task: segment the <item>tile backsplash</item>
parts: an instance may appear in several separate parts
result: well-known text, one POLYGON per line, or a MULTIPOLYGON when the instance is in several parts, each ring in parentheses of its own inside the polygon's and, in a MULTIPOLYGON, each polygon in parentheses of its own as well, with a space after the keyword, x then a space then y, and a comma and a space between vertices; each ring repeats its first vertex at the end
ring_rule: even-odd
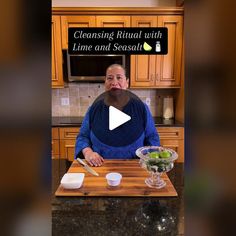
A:
MULTIPOLYGON (((104 84, 100 83, 70 83, 67 88, 57 89, 52 89, 52 117, 59 116, 84 116, 88 108, 98 96, 104 92, 104 84), (69 99, 69 105, 61 105, 61 98, 65 98, 69 99)), ((173 95, 172 89, 130 89, 131 92, 135 94, 144 102, 146 101, 146 98, 150 98, 150 104, 149 108, 153 116, 162 116, 162 102, 163 96, 173 95)))

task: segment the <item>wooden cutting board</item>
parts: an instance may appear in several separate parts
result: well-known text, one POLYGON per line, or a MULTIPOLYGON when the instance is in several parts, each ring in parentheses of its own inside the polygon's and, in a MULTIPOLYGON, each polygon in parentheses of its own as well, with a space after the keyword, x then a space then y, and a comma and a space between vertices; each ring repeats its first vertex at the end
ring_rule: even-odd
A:
POLYGON ((151 196, 160 197, 173 197, 178 195, 175 189, 167 175, 168 174, 163 174, 162 177, 166 183, 166 185, 164 188, 160 189, 151 188, 146 185, 144 181, 149 175, 145 169, 141 168, 139 164, 139 160, 105 160, 103 165, 100 167, 91 167, 100 175, 97 177, 93 175, 88 172, 75 160, 72 164, 67 173, 85 173, 84 181, 82 187, 78 189, 65 189, 60 185, 57 190, 55 194, 57 196, 118 196, 126 196, 147 197, 151 196), (105 177, 108 172, 117 172, 121 173, 123 177, 120 185, 116 187, 112 187, 108 185, 105 177))

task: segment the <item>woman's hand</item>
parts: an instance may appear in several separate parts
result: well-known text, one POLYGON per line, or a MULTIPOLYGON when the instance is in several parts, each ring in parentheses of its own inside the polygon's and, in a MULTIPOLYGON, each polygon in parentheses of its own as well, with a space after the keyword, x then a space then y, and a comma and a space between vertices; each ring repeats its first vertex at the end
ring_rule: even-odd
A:
POLYGON ((91 166, 100 166, 102 165, 104 160, 103 157, 102 157, 96 152, 92 152, 94 151, 90 148, 86 148, 86 150, 83 150, 83 153, 86 160, 91 166))

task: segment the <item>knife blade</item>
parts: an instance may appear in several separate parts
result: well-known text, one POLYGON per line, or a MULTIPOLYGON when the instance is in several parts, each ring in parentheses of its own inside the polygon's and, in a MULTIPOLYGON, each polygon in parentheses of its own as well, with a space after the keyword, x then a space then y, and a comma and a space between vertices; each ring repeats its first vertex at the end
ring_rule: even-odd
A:
POLYGON ((96 176, 99 176, 99 174, 85 163, 82 159, 78 158, 76 160, 81 164, 82 164, 85 169, 92 174, 96 176))

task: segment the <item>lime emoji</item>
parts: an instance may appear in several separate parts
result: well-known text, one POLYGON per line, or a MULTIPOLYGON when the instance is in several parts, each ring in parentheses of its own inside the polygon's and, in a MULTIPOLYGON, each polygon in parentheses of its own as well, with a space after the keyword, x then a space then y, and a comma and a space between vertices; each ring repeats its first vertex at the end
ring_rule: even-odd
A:
POLYGON ((151 152, 150 154, 149 152, 149 157, 152 158, 159 158, 159 153, 157 152, 151 152))
POLYGON ((167 151, 162 151, 162 153, 161 151, 159 155, 160 157, 161 158, 169 158, 171 155, 171 153, 167 151))
POLYGON ((144 42, 143 46, 145 51, 151 51, 152 49, 152 47, 150 45, 145 42, 144 42))

